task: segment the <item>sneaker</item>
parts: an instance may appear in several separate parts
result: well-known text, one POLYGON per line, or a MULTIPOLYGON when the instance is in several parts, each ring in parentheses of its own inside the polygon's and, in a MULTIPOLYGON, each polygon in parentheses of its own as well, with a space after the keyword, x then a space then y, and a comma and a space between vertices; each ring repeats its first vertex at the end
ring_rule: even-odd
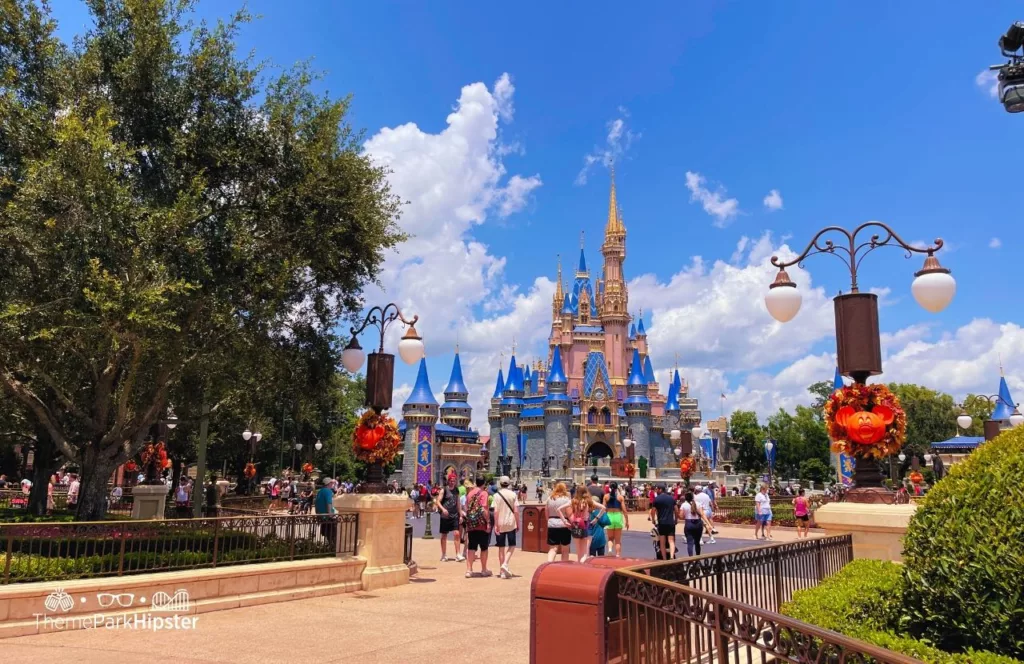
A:
POLYGON ((711 534, 719 534, 719 532, 718 530, 713 528, 711 532, 713 533, 711 534))
POLYGON ((455 559, 456 562, 463 562, 467 559, 465 557, 461 555, 457 555, 455 559))
POLYGON ((465 574, 465 578, 469 579, 474 577, 474 573, 470 571, 467 571, 465 574))
POLYGON ((709 544, 715 544, 716 542, 715 538, 713 536, 708 543, 709 544))
POLYGON ((512 579, 512 574, 510 570, 509 570, 507 566, 503 565, 500 570, 499 576, 504 579, 512 579))
POLYGON ((446 556, 442 556, 439 561, 443 563, 449 561, 453 559, 451 559, 446 556))

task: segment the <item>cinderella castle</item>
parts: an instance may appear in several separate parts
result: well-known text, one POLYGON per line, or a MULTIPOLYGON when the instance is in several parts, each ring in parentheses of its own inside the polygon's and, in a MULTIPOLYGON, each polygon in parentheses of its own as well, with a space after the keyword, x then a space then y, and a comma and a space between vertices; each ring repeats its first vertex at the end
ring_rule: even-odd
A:
POLYGON ((664 395, 655 377, 643 319, 633 320, 628 308, 628 290, 623 267, 626 256, 626 230, 617 201, 613 172, 608 212, 601 252, 604 260, 600 276, 592 280, 582 245, 572 284, 564 283, 559 261, 546 361, 518 364, 514 352, 507 368, 499 367, 488 413, 491 434, 485 445, 469 425, 472 414, 457 352, 440 407, 430 388, 425 359, 421 361, 415 386, 403 407, 405 446, 403 477, 424 484, 437 481, 451 470, 462 476, 483 470, 499 474, 502 464, 533 476, 539 471, 554 475, 594 464, 595 460, 628 455, 624 441, 636 441, 633 453, 638 461, 642 456, 650 466, 675 465, 674 446, 681 447, 684 455, 691 452, 690 428, 702 421, 697 401, 688 397, 688 387, 676 370, 664 395))

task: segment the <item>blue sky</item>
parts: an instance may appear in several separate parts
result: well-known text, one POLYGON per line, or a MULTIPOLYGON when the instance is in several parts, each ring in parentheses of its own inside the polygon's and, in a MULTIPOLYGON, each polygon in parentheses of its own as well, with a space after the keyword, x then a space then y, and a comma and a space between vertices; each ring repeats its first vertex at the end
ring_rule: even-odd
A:
MULTIPOLYGON (((654 3, 643 11, 617 3, 518 3, 512 8, 485 3, 303 2, 253 1, 247 6, 262 18, 242 31, 240 47, 285 66, 310 58, 326 74, 320 85, 334 95, 354 94, 352 123, 367 130, 367 151, 393 167, 395 186, 409 201, 403 223, 417 238, 386 264, 384 294, 423 316, 433 389, 443 390, 457 334, 478 412, 493 384, 499 356, 517 337, 521 356, 543 356, 556 254, 574 265, 583 229, 592 270, 598 271, 600 235, 607 212, 608 172, 598 162, 581 178, 586 155, 615 154, 619 199, 628 231, 626 273, 633 280, 631 307, 644 306, 656 367, 662 377, 678 352, 694 393, 709 398, 705 413, 717 415, 719 392, 727 393, 726 409, 751 406, 762 412, 804 401, 805 385, 831 376, 834 348, 830 295, 849 287, 843 264, 832 257, 814 257, 796 277, 804 293, 804 310, 784 328, 768 319, 761 300, 771 276, 766 259, 784 246, 799 250, 823 225, 885 220, 909 242, 944 238, 951 247, 938 256, 958 280, 958 295, 947 311, 934 316, 915 306, 908 289, 921 260, 884 248, 864 261, 861 286, 882 289, 887 379, 916 381, 963 396, 967 391, 995 392, 1000 358, 1012 387, 1024 392, 1024 337, 1016 303, 1022 206, 1008 198, 1020 189, 1019 170, 1010 158, 1024 138, 1024 117, 1006 114, 976 77, 999 57, 994 42, 1011 21, 1024 19, 1019 2, 779 3, 727 2, 654 3), (763 201, 775 189, 782 209, 768 209, 763 201), (703 177, 696 200, 686 185, 703 177)), ((81 5, 55 2, 63 33, 78 32, 86 19, 81 5)), ((223 16, 238 4, 203 1, 201 16, 223 16)), ((413 371, 400 368, 396 384, 411 383, 413 371)))

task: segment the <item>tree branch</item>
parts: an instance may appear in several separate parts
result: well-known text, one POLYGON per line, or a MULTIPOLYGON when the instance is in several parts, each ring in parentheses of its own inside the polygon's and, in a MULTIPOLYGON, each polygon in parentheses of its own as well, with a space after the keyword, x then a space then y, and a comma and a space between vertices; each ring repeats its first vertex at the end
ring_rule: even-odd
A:
POLYGON ((59 450, 69 459, 80 464, 80 457, 68 442, 62 431, 57 426, 52 414, 47 406, 32 390, 16 379, 6 367, 0 367, 0 381, 6 390, 30 409, 48 432, 59 450))

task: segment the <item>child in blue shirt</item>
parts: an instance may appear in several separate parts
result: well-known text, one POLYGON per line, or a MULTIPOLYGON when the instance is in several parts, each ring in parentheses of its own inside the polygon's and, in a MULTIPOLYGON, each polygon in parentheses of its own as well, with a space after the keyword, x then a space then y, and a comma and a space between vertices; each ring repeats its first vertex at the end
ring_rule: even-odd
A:
POLYGON ((607 543, 605 528, 611 523, 606 513, 602 510, 594 509, 591 514, 589 521, 593 523, 589 527, 590 547, 589 556, 604 556, 607 543))

